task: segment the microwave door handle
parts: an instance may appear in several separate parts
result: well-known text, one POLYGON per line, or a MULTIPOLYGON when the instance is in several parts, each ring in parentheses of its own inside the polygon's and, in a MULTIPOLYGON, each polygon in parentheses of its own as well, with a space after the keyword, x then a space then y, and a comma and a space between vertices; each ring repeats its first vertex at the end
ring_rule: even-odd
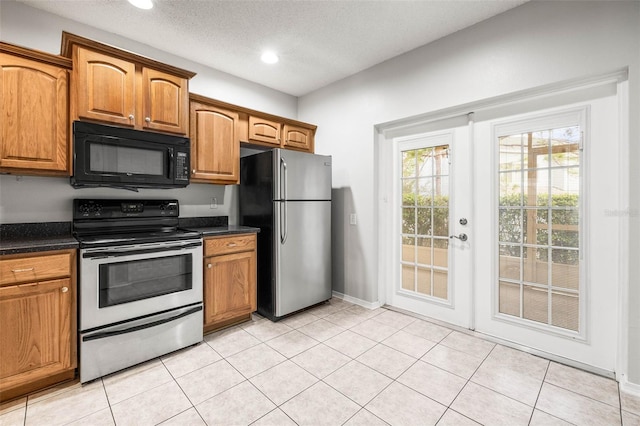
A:
POLYGON ((174 173, 173 169, 174 163, 174 155, 173 148, 167 148, 168 150, 168 169, 169 173, 168 177, 170 181, 174 181, 174 173))

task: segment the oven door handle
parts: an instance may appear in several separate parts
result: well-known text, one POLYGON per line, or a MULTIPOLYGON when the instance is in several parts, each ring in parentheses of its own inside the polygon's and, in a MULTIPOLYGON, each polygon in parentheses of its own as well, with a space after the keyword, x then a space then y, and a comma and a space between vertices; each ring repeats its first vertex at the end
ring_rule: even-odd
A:
POLYGON ((196 242, 187 244, 174 246, 162 246, 151 248, 132 250, 108 250, 84 253, 82 257, 87 259, 92 258, 97 258, 118 257, 142 254, 154 253, 187 249, 203 246, 201 242, 196 242))
POLYGON ((195 307, 171 317, 132 327, 120 330, 109 331, 83 336, 81 341, 88 341, 101 339, 134 332, 149 328, 158 326, 181 318, 203 310, 203 306, 200 305, 195 307))

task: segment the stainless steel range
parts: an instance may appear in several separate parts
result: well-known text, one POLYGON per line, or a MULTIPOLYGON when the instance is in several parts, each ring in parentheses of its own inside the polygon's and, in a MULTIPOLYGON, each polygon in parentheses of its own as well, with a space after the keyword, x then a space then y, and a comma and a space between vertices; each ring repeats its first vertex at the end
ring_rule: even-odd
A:
POLYGON ((79 270, 79 311, 80 379, 83 383, 110 373, 202 341, 203 336, 202 241, 200 233, 178 229, 179 204, 177 200, 75 199, 73 209, 73 234, 80 243, 79 270))

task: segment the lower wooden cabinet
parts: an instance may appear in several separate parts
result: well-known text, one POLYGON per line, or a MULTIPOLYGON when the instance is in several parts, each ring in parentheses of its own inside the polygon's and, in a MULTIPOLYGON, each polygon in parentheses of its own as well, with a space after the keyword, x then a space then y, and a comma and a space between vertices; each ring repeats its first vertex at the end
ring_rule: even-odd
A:
POLYGON ((0 288, 0 401, 4 401, 74 377, 77 363, 76 350, 76 281, 75 276, 76 250, 65 250, 25 255, 0 256, 0 273, 2 274, 0 288))
POLYGON ((256 283, 257 279, 256 234, 240 234, 229 236, 205 238, 204 243, 204 333, 209 332, 250 318, 251 313, 257 309, 257 300, 256 283))

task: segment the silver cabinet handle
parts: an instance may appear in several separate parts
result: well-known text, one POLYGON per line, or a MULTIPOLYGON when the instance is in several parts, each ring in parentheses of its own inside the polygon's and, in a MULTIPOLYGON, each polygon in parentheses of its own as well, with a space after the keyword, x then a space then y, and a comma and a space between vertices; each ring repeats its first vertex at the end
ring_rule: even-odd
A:
POLYGON ((228 242, 227 247, 235 247, 238 245, 235 243, 229 243, 228 242))
POLYGON ((210 269, 212 268, 212 264, 210 262, 208 265, 207 263, 207 268, 210 269))
POLYGON ((450 239, 456 238, 464 242, 468 240, 468 236, 464 233, 462 233, 458 235, 452 235, 451 234, 450 239))
POLYGON ((150 117, 145 117, 145 122, 149 123, 151 121, 150 117))
POLYGON ((128 116, 129 120, 134 120, 134 116, 135 115, 131 114, 128 116))
POLYGON ((61 290, 62 293, 64 293, 68 292, 69 288, 68 290, 68 287, 62 287, 61 290))

